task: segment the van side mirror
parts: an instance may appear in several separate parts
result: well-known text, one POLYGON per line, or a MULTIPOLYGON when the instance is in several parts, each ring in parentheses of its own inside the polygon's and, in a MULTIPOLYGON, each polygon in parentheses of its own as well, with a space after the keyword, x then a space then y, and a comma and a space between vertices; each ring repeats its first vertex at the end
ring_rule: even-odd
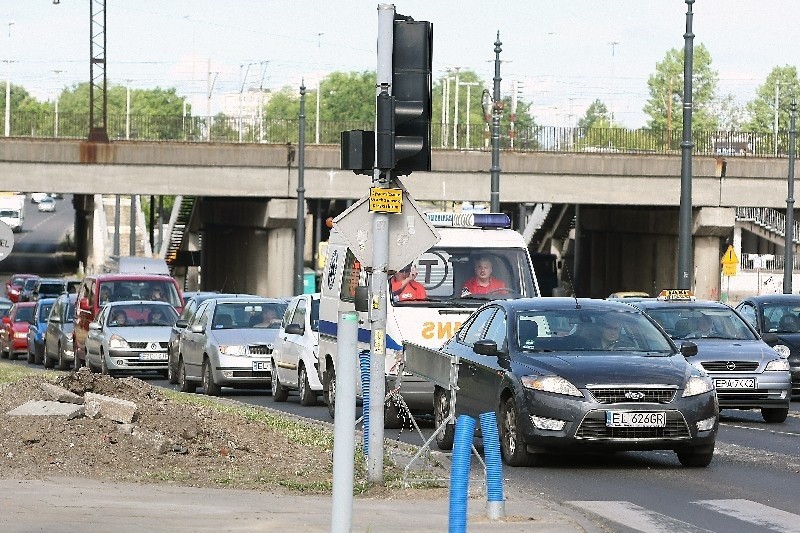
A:
POLYGON ((79 303, 79 309, 82 311, 89 311, 90 307, 88 298, 82 297, 84 298, 80 298, 79 303))
POLYGON ((355 301, 354 299, 355 310, 359 312, 369 312, 369 287, 365 286, 357 286, 355 290, 355 301))

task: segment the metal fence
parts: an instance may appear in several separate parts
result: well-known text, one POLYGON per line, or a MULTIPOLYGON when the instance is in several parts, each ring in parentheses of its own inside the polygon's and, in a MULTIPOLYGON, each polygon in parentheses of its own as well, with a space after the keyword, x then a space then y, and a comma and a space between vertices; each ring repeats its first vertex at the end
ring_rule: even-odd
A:
MULTIPOLYGON (((299 132, 299 118, 262 118, 257 116, 227 117, 136 115, 112 115, 107 116, 107 130, 109 138, 154 141, 270 143, 276 144, 297 143, 299 132)), ((511 129, 510 125, 502 124, 500 130, 500 147, 504 150, 535 152, 680 154, 682 130, 667 130, 536 126, 511 129)), ((787 157, 790 132, 767 133, 731 131, 695 131, 693 154, 732 157, 787 157)), ((11 116, 10 135, 15 137, 87 139, 89 128, 89 114, 16 113, 11 116)), ((432 123, 432 148, 443 149, 489 151, 492 144, 486 124, 458 124, 454 131, 453 124, 432 123)), ((339 144, 341 131, 358 129, 373 130, 373 122, 357 121, 345 122, 307 121, 305 143, 339 144)), ((0 127, 4 128, 4 117, 0 116, 0 127)))

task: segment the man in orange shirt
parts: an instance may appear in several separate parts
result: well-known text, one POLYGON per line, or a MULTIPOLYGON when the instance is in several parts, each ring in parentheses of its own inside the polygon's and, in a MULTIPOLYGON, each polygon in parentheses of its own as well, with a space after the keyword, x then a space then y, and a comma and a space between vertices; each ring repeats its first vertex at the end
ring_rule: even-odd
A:
POLYGON ((400 301, 423 300, 427 299, 427 294, 425 288, 419 283, 414 280, 418 273, 416 267, 410 264, 405 267, 394 274, 390 281, 390 285, 392 296, 394 301, 400 301))
POLYGON ((489 256, 480 256, 475 263, 475 276, 466 281, 462 290, 462 296, 478 294, 489 294, 495 292, 502 292, 506 287, 505 283, 499 279, 492 276, 493 265, 489 256))

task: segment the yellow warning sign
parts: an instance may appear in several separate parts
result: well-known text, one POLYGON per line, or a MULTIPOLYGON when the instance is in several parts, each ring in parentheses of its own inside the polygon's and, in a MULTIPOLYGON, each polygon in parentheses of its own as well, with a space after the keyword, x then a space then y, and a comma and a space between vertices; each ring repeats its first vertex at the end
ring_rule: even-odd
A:
POLYGON ((402 189, 393 189, 372 187, 370 190, 369 203, 369 211, 381 213, 402 213, 402 189))
POLYGON ((723 268, 723 276, 735 276, 737 272, 739 261, 738 257, 735 252, 734 248, 731 244, 727 249, 721 260, 723 268))

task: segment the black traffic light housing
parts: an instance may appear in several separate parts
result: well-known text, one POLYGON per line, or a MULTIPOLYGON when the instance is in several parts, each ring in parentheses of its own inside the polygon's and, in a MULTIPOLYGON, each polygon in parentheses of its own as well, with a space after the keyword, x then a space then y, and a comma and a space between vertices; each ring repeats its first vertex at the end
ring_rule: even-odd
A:
POLYGON ((431 167, 432 61, 432 23, 425 21, 415 21, 409 17, 396 15, 394 23, 393 40, 391 96, 383 90, 377 99, 378 146, 376 167, 383 169, 393 169, 397 175, 408 174, 415 170, 431 171, 431 167))

